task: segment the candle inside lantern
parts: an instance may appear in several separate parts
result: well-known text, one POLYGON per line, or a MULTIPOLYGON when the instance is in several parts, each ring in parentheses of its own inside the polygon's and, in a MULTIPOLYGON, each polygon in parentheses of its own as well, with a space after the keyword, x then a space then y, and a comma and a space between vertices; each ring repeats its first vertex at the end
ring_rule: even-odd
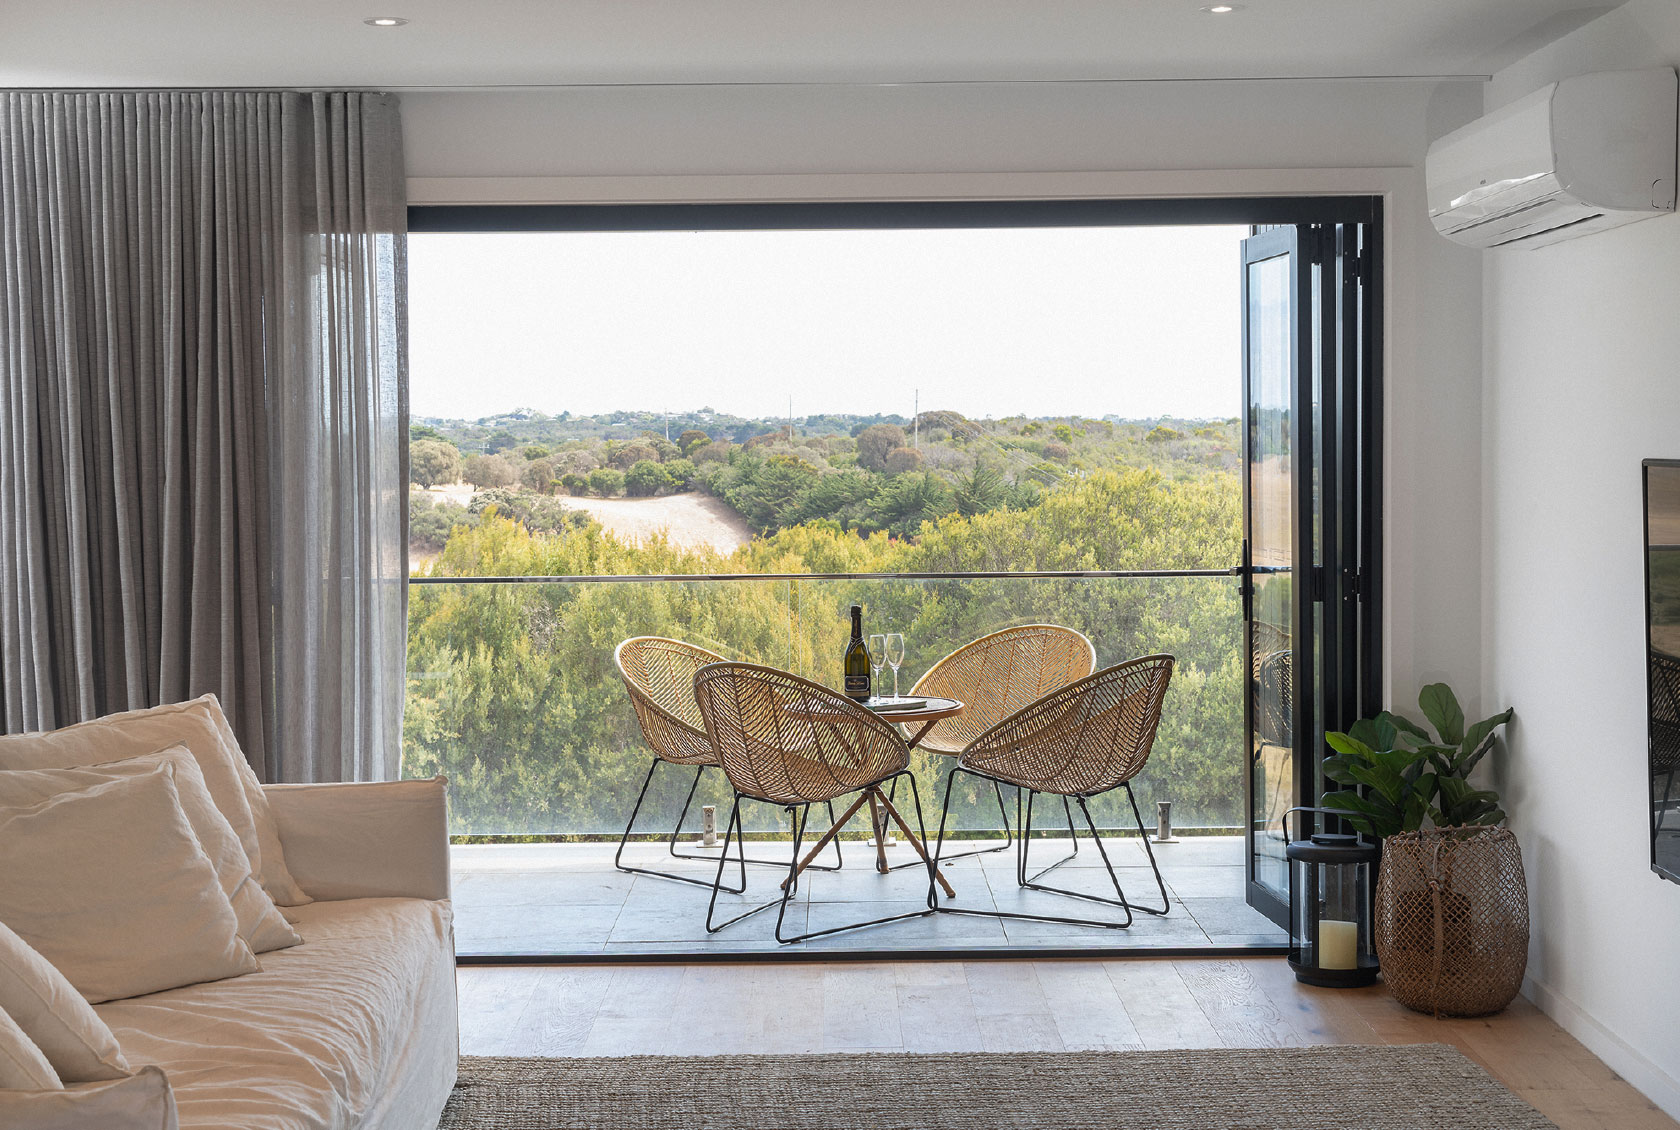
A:
POLYGON ((1350 970, 1357 968, 1358 942, 1358 923, 1349 921, 1320 920, 1318 935, 1318 966, 1323 969, 1350 970))

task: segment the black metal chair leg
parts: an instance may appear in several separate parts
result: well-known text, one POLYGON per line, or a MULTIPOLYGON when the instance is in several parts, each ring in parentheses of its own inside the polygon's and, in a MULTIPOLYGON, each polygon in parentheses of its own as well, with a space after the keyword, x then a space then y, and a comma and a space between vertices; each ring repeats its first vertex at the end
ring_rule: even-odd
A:
MULTIPOLYGON (((881 918, 813 931, 808 931, 792 937, 784 937, 781 932, 782 920, 778 918, 776 933, 777 941, 783 944, 793 944, 832 934, 909 919, 925 917, 935 912, 930 905, 929 909, 893 915, 881 918)), ((918 827, 925 847, 926 832, 914 779, 911 777, 911 789, 916 801, 918 827)), ((798 870, 799 847, 802 834, 802 826, 796 830, 791 874, 796 875, 798 870)), ((931 860, 926 865, 929 871, 930 885, 934 883, 935 872, 931 860)), ((791 896, 794 884, 790 882, 783 898, 791 896)), ((887 779, 896 782, 898 776, 912 776, 906 771, 887 779)))
POLYGON ((1017 878, 1019 885, 1026 887, 1050 872, 1075 859, 1079 853, 1077 832, 1074 827, 1070 806, 1066 797, 1062 799, 1073 843, 1073 851, 1066 856, 1029 877, 1027 873, 1027 863, 1031 839, 1030 832, 1033 806, 1037 793, 1027 789, 1026 809, 1022 824, 1023 830, 1018 851, 1017 878))
MULTIPOLYGON (((1136 905, 1127 900, 1120 880, 1084 797, 1070 798, 1080 809, 1091 838, 1096 845, 1117 898, 1113 899, 1038 883, 1033 881, 1067 861, 1070 856, 1028 878, 1025 873, 1030 841, 1032 805, 1037 793, 1031 790, 1021 790, 1028 794, 1024 804, 1018 795, 1019 849, 1017 863, 1017 878, 1022 888, 1074 898, 1125 910, 1124 921, 1112 921, 939 906, 935 891, 930 890, 929 901, 937 912, 1054 923, 1092 928, 1127 929, 1134 923, 1134 910, 1155 914, 1166 914, 1165 887, 1157 866, 1154 872, 1163 892, 1164 906, 1161 910, 1136 905)), ((943 814, 938 844, 942 848, 945 825, 943 814)), ((1142 832, 1141 817, 1133 797, 1134 814, 1142 832)), ((947 811, 952 786, 948 783, 946 801, 947 811)), ((958 770, 987 779, 971 770, 958 770)), ((1146 845, 1154 866, 1153 851, 1146 845)), ((1071 803, 1066 809, 1071 819, 1071 803)))
MULTIPOLYGON (((716 877, 709 899, 706 920, 707 933, 714 933, 779 904, 784 904, 791 895, 793 884, 781 897, 762 904, 714 926, 713 920, 715 913, 717 895, 720 890, 728 890, 732 893, 742 893, 722 886, 722 877, 726 858, 720 858, 716 877)), ((723 856, 727 857, 729 842, 740 823, 741 793, 736 793, 723 847, 723 856)), ((745 886, 745 869, 743 863, 743 887, 745 886)), ((797 861, 797 839, 794 855, 797 861)))
POLYGON ((1153 852, 1148 833, 1144 826, 1140 809, 1129 781, 1123 784, 1130 802, 1141 838, 1164 903, 1159 910, 1139 904, 1128 904, 1135 910, 1154 915, 1165 915, 1170 909, 1170 900, 1164 880, 1153 852))
MULTIPOLYGON (((675 827, 668 842, 670 856, 679 859, 711 862, 710 854, 684 853, 677 851, 677 845, 686 815, 705 769, 713 766, 702 765, 696 767, 696 774, 675 827)), ((835 865, 810 864, 807 870, 838 871, 844 865, 838 836, 833 842, 836 858, 835 865)), ((744 839, 742 849, 745 863, 781 868, 782 862, 778 860, 744 857, 744 839)), ((832 822, 834 816, 832 802, 829 802, 828 810, 832 822)))
MULTIPOLYGON (((714 888, 722 885, 722 866, 727 858, 727 840, 719 859, 720 868, 716 882, 697 877, 632 866, 623 863, 622 856, 641 806, 645 799, 654 775, 663 760, 655 756, 634 805, 614 858, 614 868, 627 873, 651 876, 708 888, 714 888)), ((744 842, 742 847, 740 887, 721 887, 730 893, 743 893, 746 885, 744 842)), ((697 770, 695 781, 691 786, 689 796, 691 801, 700 776, 697 770)))

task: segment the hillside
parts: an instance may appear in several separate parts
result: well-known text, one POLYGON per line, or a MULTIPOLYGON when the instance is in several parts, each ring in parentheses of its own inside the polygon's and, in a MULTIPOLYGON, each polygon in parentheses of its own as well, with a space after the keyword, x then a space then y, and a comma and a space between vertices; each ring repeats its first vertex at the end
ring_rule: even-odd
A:
MULTIPOLYGON (((1146 469, 1178 482, 1235 473, 1241 444, 1237 421, 1093 419, 1070 417, 971 420, 951 411, 928 411, 915 418, 834 415, 782 421, 732 417, 704 409, 677 415, 631 411, 587 418, 522 411, 472 421, 420 420, 413 425, 413 479, 424 488, 462 481, 473 487, 415 496, 412 551, 418 560, 441 549, 450 528, 491 502, 539 533, 577 524, 580 508, 631 537, 648 533, 652 508, 622 501, 707 494, 721 506, 666 508, 682 526, 698 519, 699 508, 727 523, 730 510, 750 532, 762 535, 815 521, 861 535, 884 532, 895 538, 914 538, 925 523, 950 515, 1033 509, 1048 490, 1103 470, 1146 469)), ((706 537, 725 552, 738 542, 721 527, 706 537)), ((695 531, 671 531, 692 540, 695 531)))

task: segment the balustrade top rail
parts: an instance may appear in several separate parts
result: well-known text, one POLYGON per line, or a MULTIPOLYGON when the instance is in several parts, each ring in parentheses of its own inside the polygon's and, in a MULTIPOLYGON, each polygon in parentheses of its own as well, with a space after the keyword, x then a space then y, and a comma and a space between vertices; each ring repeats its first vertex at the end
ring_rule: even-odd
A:
POLYGON ((1221 569, 1094 570, 1072 571, 998 571, 842 573, 624 574, 505 576, 412 576, 407 579, 412 584, 486 584, 629 583, 716 581, 894 581, 1007 579, 1095 579, 1237 577, 1243 573, 1240 567, 1221 569))

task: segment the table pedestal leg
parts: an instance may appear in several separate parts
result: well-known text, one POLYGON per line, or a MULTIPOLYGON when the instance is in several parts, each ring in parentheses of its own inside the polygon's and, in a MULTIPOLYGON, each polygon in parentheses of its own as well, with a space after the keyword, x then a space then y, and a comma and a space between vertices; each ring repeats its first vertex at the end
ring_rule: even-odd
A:
POLYGON ((890 869, 885 852, 887 831, 889 826, 886 808, 886 799, 876 788, 872 787, 867 790, 871 812, 871 820, 877 857, 877 870, 881 873, 888 873, 890 869))
MULTIPOLYGON (((933 863, 925 845, 912 831, 902 816, 883 794, 879 799, 879 803, 897 824, 905 838, 923 860, 931 866, 933 863)), ((954 890, 944 875, 934 868, 934 877, 947 896, 953 900, 957 897, 954 890)), ((886 869, 883 852, 882 863, 882 871, 886 869)))

